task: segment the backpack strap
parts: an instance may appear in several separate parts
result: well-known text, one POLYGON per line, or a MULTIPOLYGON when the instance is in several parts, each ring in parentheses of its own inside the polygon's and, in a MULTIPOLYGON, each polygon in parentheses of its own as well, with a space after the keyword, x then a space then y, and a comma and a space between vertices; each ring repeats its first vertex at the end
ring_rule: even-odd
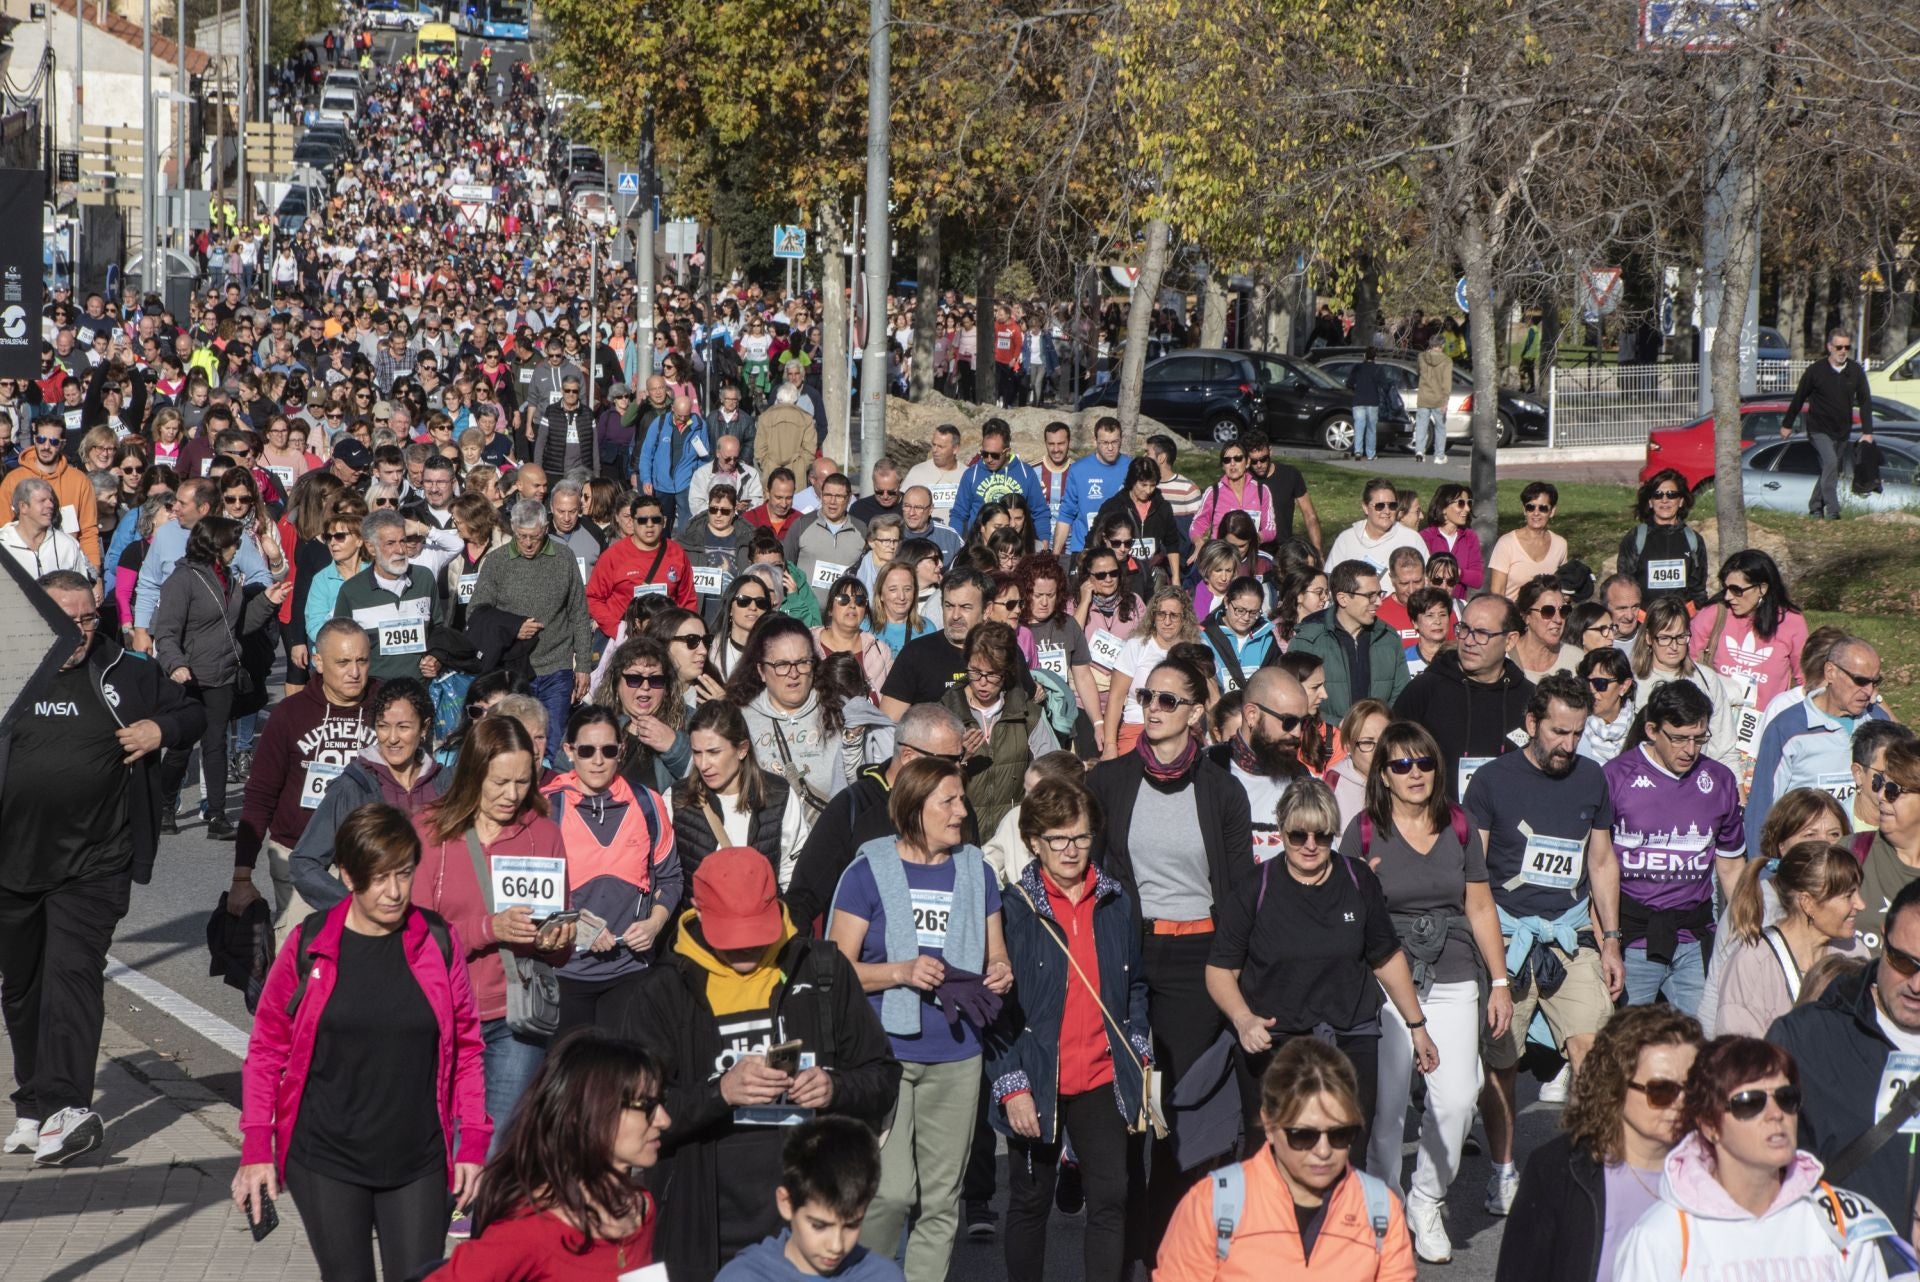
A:
POLYGON ((312 964, 309 943, 323 927, 328 910, 315 910, 304 919, 299 928, 299 940, 296 958, 297 983, 295 989, 286 1006, 286 1014, 291 1019, 295 1014, 307 990, 312 964))
POLYGON ((1763 929, 1763 938, 1770 947, 1781 967, 1791 1003, 1798 1003, 1803 977, 1788 945, 1778 927, 1770 926, 1763 929))
POLYGON ((1370 851, 1374 834, 1374 826, 1370 813, 1363 809, 1359 817, 1360 857, 1363 862, 1370 861, 1370 851))
POLYGON ((1222 1261, 1227 1259, 1245 1200, 1245 1174, 1239 1163, 1233 1163, 1215 1171, 1212 1176, 1217 1258, 1222 1261))
POLYGON ((1366 1207, 1368 1219, 1373 1231, 1376 1256, 1383 1254, 1385 1238, 1390 1221, 1392 1196, 1386 1183, 1362 1169, 1354 1166, 1353 1171, 1359 1181, 1366 1207))
POLYGON ((1463 808, 1456 804, 1449 803, 1450 818, 1453 833, 1464 850, 1467 844, 1469 829, 1468 817, 1463 808))
POLYGON ((1874 831, 1866 831, 1854 835, 1850 843, 1851 850, 1857 861, 1864 865, 1869 853, 1876 834, 1874 831))

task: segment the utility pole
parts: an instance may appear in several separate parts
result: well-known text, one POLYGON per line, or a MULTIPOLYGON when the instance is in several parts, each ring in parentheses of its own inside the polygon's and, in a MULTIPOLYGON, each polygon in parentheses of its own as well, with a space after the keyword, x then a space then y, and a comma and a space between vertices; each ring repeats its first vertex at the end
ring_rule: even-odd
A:
POLYGON ((179 199, 173 230, 176 247, 183 254, 188 252, 190 237, 187 193, 191 186, 187 170, 190 153, 191 114, 188 102, 192 98, 187 81, 186 42, 186 0, 173 0, 175 17, 176 67, 174 90, 179 97, 175 102, 174 154, 179 199))
POLYGON ((158 206, 159 168, 157 163, 156 130, 157 121, 154 106, 152 27, 152 0, 142 0, 142 135, 143 175, 141 192, 142 260, 141 286, 144 295, 156 292, 156 269, 158 261, 158 206))
MULTIPOLYGON (((250 199, 250 186, 248 178, 246 128, 250 114, 248 84, 249 53, 248 48, 249 19, 248 0, 239 0, 237 73, 234 98, 236 119, 237 163, 237 190, 234 211, 236 223, 244 223, 248 218, 250 199)), ((256 0, 264 4, 268 0, 256 0)))
POLYGON ((650 105, 643 109, 642 129, 638 165, 641 189, 637 203, 640 219, 636 234, 636 323, 633 339, 639 345, 636 375, 643 385, 652 372, 655 280, 653 194, 655 188, 653 116, 650 105))
POLYGON ((866 171, 867 234, 865 269, 866 319, 860 390, 860 450, 864 493, 872 493, 874 465, 885 451, 885 406, 891 338, 886 311, 889 279, 891 238, 889 205, 890 87, 890 0, 870 0, 868 133, 866 171))

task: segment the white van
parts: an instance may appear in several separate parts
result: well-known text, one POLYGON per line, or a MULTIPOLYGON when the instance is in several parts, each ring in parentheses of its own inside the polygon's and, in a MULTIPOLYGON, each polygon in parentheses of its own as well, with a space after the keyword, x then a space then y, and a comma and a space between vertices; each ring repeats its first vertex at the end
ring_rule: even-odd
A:
POLYGON ((358 113, 359 103, 358 94, 351 89, 342 87, 327 87, 323 89, 318 111, 315 119, 320 122, 334 122, 351 125, 358 113))

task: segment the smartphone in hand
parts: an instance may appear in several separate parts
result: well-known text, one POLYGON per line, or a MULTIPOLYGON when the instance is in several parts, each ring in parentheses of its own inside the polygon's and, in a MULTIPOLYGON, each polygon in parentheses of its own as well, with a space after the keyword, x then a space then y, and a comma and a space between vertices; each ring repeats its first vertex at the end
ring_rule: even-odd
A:
POLYGON ((764 1055, 769 1068, 794 1077, 799 1071, 799 1060, 803 1044, 801 1040, 795 1039, 768 1048, 764 1055))
POLYGON ((252 1220, 250 1227, 254 1242, 260 1242, 278 1227, 279 1221, 274 1201, 262 1191, 259 1197, 257 1219, 252 1220))

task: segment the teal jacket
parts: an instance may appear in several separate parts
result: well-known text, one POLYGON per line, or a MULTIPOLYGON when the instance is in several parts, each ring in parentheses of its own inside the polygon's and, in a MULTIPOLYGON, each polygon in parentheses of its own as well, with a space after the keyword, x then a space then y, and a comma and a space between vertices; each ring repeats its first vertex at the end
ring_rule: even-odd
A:
POLYGON ((1354 702, 1367 698, 1379 699, 1391 707, 1410 682, 1404 649, 1397 631, 1376 620, 1356 639, 1368 647, 1370 678, 1368 689, 1355 690, 1345 647, 1333 634, 1334 612, 1330 607, 1300 624, 1288 647, 1289 652, 1305 651, 1323 659, 1326 696, 1320 715, 1327 725, 1337 725, 1354 702))

